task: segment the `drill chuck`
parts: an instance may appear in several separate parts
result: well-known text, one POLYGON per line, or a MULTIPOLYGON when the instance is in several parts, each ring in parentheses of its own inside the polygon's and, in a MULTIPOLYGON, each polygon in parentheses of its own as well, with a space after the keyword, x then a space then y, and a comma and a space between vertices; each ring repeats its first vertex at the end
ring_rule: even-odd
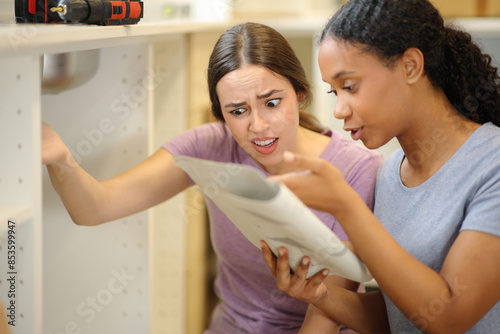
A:
POLYGON ((84 0, 60 0, 56 7, 53 7, 61 10, 56 10, 59 16, 63 20, 77 22, 82 22, 86 20, 89 16, 89 4, 84 0))

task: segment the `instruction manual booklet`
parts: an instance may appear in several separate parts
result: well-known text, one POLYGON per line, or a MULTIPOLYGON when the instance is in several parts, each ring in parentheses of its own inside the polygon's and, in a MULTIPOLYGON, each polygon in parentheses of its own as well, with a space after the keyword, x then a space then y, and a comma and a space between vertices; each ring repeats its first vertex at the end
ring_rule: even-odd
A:
POLYGON ((270 180, 260 171, 250 166, 228 163, 223 163, 177 155, 175 159, 177 165, 183 169, 199 186, 202 193, 213 201, 245 236, 252 243, 260 249, 260 240, 264 240, 276 255, 280 246, 287 247, 289 256, 290 266, 295 271, 304 255, 310 256, 311 261, 308 276, 310 277, 325 268, 329 269, 331 274, 338 275, 354 281, 363 282, 369 281, 372 277, 365 266, 318 217, 283 184, 270 180))

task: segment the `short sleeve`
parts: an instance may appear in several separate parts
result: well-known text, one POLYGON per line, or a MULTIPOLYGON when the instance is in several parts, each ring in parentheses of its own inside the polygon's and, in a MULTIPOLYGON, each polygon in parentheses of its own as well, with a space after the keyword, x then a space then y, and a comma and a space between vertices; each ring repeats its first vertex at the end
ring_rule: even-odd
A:
POLYGON ((185 132, 164 144, 162 147, 174 155, 182 155, 204 159, 213 160, 219 160, 218 156, 226 153, 230 148, 231 140, 232 136, 226 128, 224 124, 220 122, 209 123, 196 127, 185 132))
POLYGON ((483 182, 478 186, 473 198, 467 206, 465 214, 465 218, 460 231, 467 230, 471 230, 488 233, 493 235, 500 236, 500 162, 494 166, 491 166, 488 170, 484 172, 482 178, 483 182))

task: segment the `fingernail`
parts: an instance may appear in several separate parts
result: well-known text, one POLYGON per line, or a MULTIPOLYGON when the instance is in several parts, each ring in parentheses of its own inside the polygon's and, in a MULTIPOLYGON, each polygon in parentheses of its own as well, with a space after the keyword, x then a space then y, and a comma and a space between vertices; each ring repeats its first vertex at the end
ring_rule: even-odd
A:
POLYGON ((260 244, 262 250, 265 246, 265 244, 261 239, 260 244))
POLYGON ((303 261, 300 263, 304 266, 305 266, 309 265, 310 261, 309 258, 305 257, 301 260, 303 261))
POLYGON ((328 277, 329 271, 328 269, 324 269, 322 272, 322 275, 326 277, 327 275, 328 277))
POLYGON ((280 247, 278 251, 278 252, 280 256, 284 256, 285 252, 284 248, 280 247))

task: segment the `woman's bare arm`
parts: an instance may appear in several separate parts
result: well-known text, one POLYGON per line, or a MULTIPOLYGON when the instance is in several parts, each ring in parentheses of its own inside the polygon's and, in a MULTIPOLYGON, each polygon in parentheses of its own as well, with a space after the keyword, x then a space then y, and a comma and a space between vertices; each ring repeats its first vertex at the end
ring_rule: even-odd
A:
MULTIPOLYGON (((331 213, 338 219, 354 246, 358 255, 367 266, 384 292, 419 329, 427 333, 458 333, 465 332, 477 323, 500 299, 500 288, 497 283, 500 277, 500 268, 497 264, 500 251, 500 237, 476 231, 464 231, 459 234, 448 254, 440 272, 436 272, 419 261, 400 246, 385 229, 358 195, 343 179, 341 174, 330 164, 322 160, 297 155, 289 161, 295 166, 311 170, 308 174, 282 176, 281 180, 295 192, 309 206, 331 213), (440 314, 430 314, 429 309, 439 302, 440 314)), ((332 299, 326 297, 326 293, 313 304, 326 311, 332 304, 338 304, 342 299, 338 293, 332 294, 332 299)), ((286 284, 286 277, 278 279, 278 284, 286 284)))
POLYGON ((80 225, 95 225, 114 220, 141 211, 170 198, 188 187, 189 183, 186 175, 180 168, 174 165, 174 157, 167 151, 161 148, 151 156, 141 163, 125 172, 104 181, 98 181, 79 166, 55 131, 46 124, 42 124, 42 162, 46 164, 53 187, 56 190, 74 222, 80 225))

